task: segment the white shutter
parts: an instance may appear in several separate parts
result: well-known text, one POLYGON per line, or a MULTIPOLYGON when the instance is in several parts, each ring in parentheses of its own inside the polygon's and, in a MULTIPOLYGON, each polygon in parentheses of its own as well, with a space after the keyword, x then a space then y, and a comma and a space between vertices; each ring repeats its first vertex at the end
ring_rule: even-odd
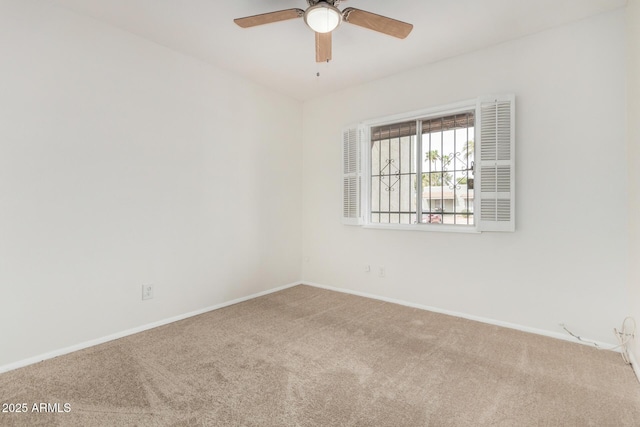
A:
POLYGON ((475 181, 476 217, 478 221, 478 227, 480 231, 515 231, 515 95, 480 98, 477 110, 476 138, 477 142, 475 163, 475 181))
POLYGON ((361 201, 362 189, 362 179, 361 172, 362 168, 361 155, 360 130, 358 126, 354 126, 348 128, 343 131, 343 148, 342 152, 343 162, 343 184, 342 223, 350 225, 360 225, 362 222, 362 205, 361 201))

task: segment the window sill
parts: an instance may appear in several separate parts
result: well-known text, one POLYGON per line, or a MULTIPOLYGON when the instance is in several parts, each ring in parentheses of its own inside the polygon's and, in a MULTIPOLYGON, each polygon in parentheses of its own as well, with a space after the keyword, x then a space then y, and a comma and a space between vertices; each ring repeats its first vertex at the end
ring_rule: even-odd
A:
POLYGON ((398 224, 365 224, 362 228, 374 229, 393 230, 431 232, 439 232, 477 234, 481 233, 476 226, 472 225, 467 226, 463 225, 426 224, 408 224, 404 225, 398 224))

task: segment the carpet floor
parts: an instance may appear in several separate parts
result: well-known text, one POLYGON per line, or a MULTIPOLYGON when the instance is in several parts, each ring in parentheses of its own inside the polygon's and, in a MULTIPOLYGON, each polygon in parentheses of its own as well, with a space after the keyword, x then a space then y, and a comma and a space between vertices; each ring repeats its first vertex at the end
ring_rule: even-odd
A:
POLYGON ((26 413, 0 413, 0 426, 483 426, 640 426, 640 386, 630 368, 617 353, 370 299, 304 286, 298 286, 43 362, 0 375, 0 402, 6 410, 10 404, 26 404, 26 413))

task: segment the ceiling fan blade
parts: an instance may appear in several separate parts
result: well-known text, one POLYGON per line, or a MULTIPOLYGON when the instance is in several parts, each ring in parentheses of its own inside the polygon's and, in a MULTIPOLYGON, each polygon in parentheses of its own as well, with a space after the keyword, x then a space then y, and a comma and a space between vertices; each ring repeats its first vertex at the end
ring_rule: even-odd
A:
POLYGON ((397 20, 358 9, 352 8, 345 8, 343 12, 343 18, 346 22, 376 31, 395 37, 403 39, 407 37, 412 30, 413 25, 397 20))
POLYGON ((332 54, 332 39, 331 32, 325 33, 321 33, 315 32, 316 48, 316 62, 327 62, 331 60, 332 54))
POLYGON ((298 18, 304 16, 304 10, 296 8, 284 10, 234 19, 234 22, 239 26, 243 28, 247 28, 260 25, 276 22, 298 18))

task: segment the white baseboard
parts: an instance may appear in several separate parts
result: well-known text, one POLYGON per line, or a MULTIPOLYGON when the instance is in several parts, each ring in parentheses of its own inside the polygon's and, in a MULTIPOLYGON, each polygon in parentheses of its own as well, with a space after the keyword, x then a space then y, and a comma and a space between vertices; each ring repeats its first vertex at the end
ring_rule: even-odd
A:
MULTIPOLYGON (((92 340, 49 352, 6 365, 0 366, 0 374, 56 357, 94 346, 141 332, 181 320, 276 292, 299 285, 306 285, 319 288, 373 299, 452 316, 531 333, 581 344, 588 345, 562 333, 534 328, 454 311, 439 309, 439 308, 376 295, 372 294, 305 281, 301 281, 278 287, 194 311, 144 325, 92 340)), ((630 356, 633 369, 640 382, 640 369, 635 360, 635 356, 630 356)), ((613 347, 611 343, 605 343, 593 340, 588 340, 605 349, 613 347)))
POLYGON ((154 322, 130 329, 99 338, 91 340, 67 347, 42 354, 22 360, 6 365, 0 366, 0 373, 6 372, 20 368, 49 359, 118 339, 161 326, 229 306, 282 290, 301 284, 300 282, 297 282, 271 289, 201 309, 154 322))
POLYGON ((620 350, 613 348, 616 344, 601 342, 596 340, 584 339, 588 342, 582 342, 562 333, 529 327, 521 325, 454 311, 446 310, 435 307, 413 303, 401 300, 379 296, 374 294, 329 286, 305 281, 302 284, 324 289, 378 300, 433 312, 452 316, 517 330, 549 337, 580 344, 587 345, 592 342, 602 349, 620 352, 620 350))
POLYGON ((640 382, 640 366, 638 366, 637 360, 635 355, 635 351, 633 349, 629 349, 628 353, 627 351, 627 356, 629 361, 638 381, 640 382))

